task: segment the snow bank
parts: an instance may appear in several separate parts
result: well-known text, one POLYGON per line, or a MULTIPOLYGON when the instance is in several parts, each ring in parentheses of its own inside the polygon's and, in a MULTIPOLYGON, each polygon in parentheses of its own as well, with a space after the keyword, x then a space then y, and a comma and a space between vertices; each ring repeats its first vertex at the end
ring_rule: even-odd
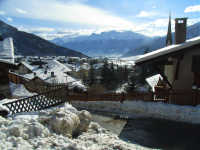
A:
POLYGON ((56 150, 100 150, 104 149, 111 150, 117 150, 115 149, 125 150, 139 149, 143 148, 134 144, 127 143, 119 139, 117 136, 102 128, 96 123, 90 123, 91 116, 89 112, 85 111, 77 111, 75 108, 68 104, 67 104, 40 112, 22 113, 7 119, 0 117, 0 149, 18 149, 23 150, 32 149, 43 150, 41 149, 56 150), (77 137, 72 139, 73 134, 80 135, 77 137), (83 132, 83 130, 86 131, 88 132, 83 132))
POLYGON ((12 96, 27 97, 35 95, 35 93, 31 93, 23 86, 25 85, 19 84, 15 84, 11 82, 9 84, 12 96))
POLYGON ((9 113, 9 109, 5 106, 4 107, 1 103, 0 105, 0 116, 6 117, 9 113))
POLYGON ((89 110, 98 111, 102 111, 119 114, 120 115, 124 117, 136 118, 137 117, 152 117, 166 119, 178 121, 193 123, 200 123, 200 108, 199 106, 195 107, 191 106, 181 106, 170 104, 165 104, 160 102, 156 103, 151 102, 135 101, 126 101, 125 100, 123 104, 116 102, 110 102, 103 101, 99 102, 72 102, 72 105, 76 107, 81 107, 89 110))

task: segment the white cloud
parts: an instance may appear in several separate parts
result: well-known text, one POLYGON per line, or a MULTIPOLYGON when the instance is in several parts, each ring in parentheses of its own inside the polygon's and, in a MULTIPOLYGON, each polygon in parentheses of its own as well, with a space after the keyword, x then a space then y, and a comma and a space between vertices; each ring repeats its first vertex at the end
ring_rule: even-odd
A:
POLYGON ((4 9, 10 10, 9 13, 10 16, 21 17, 25 18, 38 19, 45 21, 54 21, 64 23, 70 23, 87 26, 105 27, 122 28, 129 28, 134 26, 134 24, 133 23, 115 15, 107 11, 97 8, 92 7, 79 2, 66 2, 55 0, 22 0, 6 0, 4 3, 4 9), (28 13, 25 11, 28 10, 28 13), (15 11, 12 10, 14 9, 15 11), (18 13, 15 12, 17 11, 18 13))
POLYGON ((54 32, 56 30, 54 28, 44 27, 37 27, 33 28, 29 27, 30 28, 22 26, 18 26, 17 28, 22 31, 28 32, 31 33, 39 33, 48 32, 46 33, 50 32, 54 32))
POLYGON ((154 9, 158 7, 155 5, 151 7, 154 9))
POLYGON ((5 15, 6 13, 4 11, 0 11, 0 15, 5 15))
MULTIPOLYGON (((88 29, 81 29, 75 30, 77 29, 61 28, 50 28, 46 27, 32 28, 25 28, 22 26, 20 27, 18 27, 18 29, 26 32, 33 33, 45 39, 50 40, 61 37, 66 36, 74 37, 80 35, 89 35, 93 33, 97 33, 97 34, 102 32, 114 30, 113 29, 112 27, 107 27, 95 29, 94 28, 88 29)), ((122 31, 129 30, 143 34, 147 36, 161 36, 166 35, 167 31, 168 22, 168 18, 164 18, 160 19, 157 19, 153 21, 144 23, 139 25, 135 27, 129 28, 115 28, 115 30, 122 31)), ((172 30, 174 30, 174 22, 172 19, 172 30)))
POLYGON ((27 12, 26 11, 19 8, 16 8, 16 11, 21 14, 26 14, 27 12))
POLYGON ((195 6, 190 6, 185 8, 184 12, 186 13, 193 12, 200 12, 200 5, 193 5, 195 6))
POLYGON ((156 15, 158 14, 154 12, 140 11, 138 15, 135 16, 138 17, 143 18, 146 17, 151 17, 156 15))
MULTIPOLYGON (((83 35, 87 35, 93 33, 99 33, 105 31, 116 30, 120 31, 129 30, 137 32, 142 33, 149 36, 158 35, 162 35, 167 32, 168 18, 158 19, 151 22, 145 22, 144 24, 134 23, 122 18, 102 9, 96 8, 86 5, 85 0, 40 0, 6 0, 3 5, 4 6, 0 5, 0 10, 3 10, 8 13, 9 16, 14 17, 33 19, 43 21, 48 25, 45 27, 34 27, 30 26, 30 28, 19 27, 19 29, 27 32, 34 33, 38 35, 47 39, 49 38, 60 37, 66 35, 77 35, 75 34, 83 35), (48 26, 51 20, 55 25, 57 23, 68 26, 68 29, 50 28, 48 26), (69 26, 72 26, 70 31, 69 26), (15 12, 18 11, 18 13, 15 12)), ((151 12, 141 11, 138 17, 148 17, 157 15, 157 12, 151 12)))
MULTIPOLYGON (((144 23, 137 28, 137 32, 141 33, 147 36, 163 36, 167 34, 168 20, 169 22, 168 18, 162 18, 160 19, 156 19, 152 21, 144 23)), ((174 31, 174 27, 176 25, 174 25, 175 23, 173 19, 171 21, 172 23, 171 28, 172 26, 172 31, 174 31)))
MULTIPOLYGON (((151 23, 153 24, 151 25, 154 25, 154 27, 164 27, 168 26, 169 19, 167 18, 163 18, 165 19, 157 19, 151 23)), ((173 22, 173 21, 172 20, 172 22, 173 22)))
POLYGON ((56 30, 53 28, 43 27, 39 27, 41 28, 35 28, 31 29, 32 31, 30 32, 52 32, 56 30))
POLYGON ((189 26, 194 24, 200 22, 200 18, 194 18, 192 19, 188 19, 187 24, 188 26, 189 24, 189 26))
POLYGON ((8 20, 6 21, 12 22, 14 20, 10 17, 5 18, 8 20))

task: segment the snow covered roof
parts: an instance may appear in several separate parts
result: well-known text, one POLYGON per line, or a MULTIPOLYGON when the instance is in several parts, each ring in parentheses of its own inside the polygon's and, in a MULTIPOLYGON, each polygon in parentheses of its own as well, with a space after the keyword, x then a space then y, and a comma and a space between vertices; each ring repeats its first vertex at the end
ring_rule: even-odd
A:
POLYGON ((196 45, 196 44, 200 44, 200 36, 197 36, 199 37, 193 38, 191 39, 186 41, 186 42, 180 44, 172 45, 162 48, 152 52, 146 54, 142 56, 136 60, 135 61, 136 64, 141 63, 145 61, 147 61, 158 57, 161 56, 172 53, 172 52, 176 52, 183 49, 196 45))
POLYGON ((72 71, 70 68, 61 63, 56 60, 51 60, 47 62, 48 64, 47 63, 48 67, 48 70, 51 70, 55 72, 59 72, 62 71, 63 72, 67 72, 72 71))
POLYGON ((0 41, 0 62, 11 63, 9 64, 14 64, 14 52, 13 39, 11 38, 7 38, 2 41, 0 41))
POLYGON ((31 93, 23 86, 25 85, 20 84, 16 84, 11 82, 9 83, 11 94, 14 96, 27 97, 35 95, 37 93, 31 93))
POLYGON ((74 82, 73 84, 80 87, 84 87, 80 81, 76 81, 75 79, 65 73, 72 70, 68 67, 62 64, 56 60, 49 60, 45 66, 44 64, 42 68, 38 67, 33 69, 33 73, 22 75, 20 75, 24 77, 25 78, 30 79, 30 80, 35 78, 36 77, 37 77, 42 80, 49 83, 65 83, 74 82), (52 77, 51 71, 52 72, 54 72, 54 76, 52 77), (48 69, 47 67, 48 65, 48 69), (34 74, 35 72, 35 76, 34 74), (45 72, 46 71, 48 72, 45 72))
POLYGON ((22 61, 21 64, 22 64, 30 70, 32 71, 37 67, 30 65, 24 61, 22 61))
POLYGON ((145 79, 148 84, 149 84, 152 89, 153 92, 155 92, 155 87, 158 83, 160 79, 163 80, 163 78, 160 74, 156 74, 158 75, 155 75, 145 79))

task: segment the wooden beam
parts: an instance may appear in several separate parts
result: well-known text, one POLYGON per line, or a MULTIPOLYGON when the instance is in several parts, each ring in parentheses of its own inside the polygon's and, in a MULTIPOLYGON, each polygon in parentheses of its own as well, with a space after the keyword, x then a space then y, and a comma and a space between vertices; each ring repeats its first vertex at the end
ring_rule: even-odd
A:
POLYGON ((171 84, 168 80, 166 76, 162 70, 156 66, 154 66, 155 68, 163 78, 167 83, 169 85, 170 89, 172 89, 172 85, 171 84))
POLYGON ((182 49, 178 51, 173 52, 160 56, 159 56, 155 58, 154 58, 144 61, 136 63, 136 65, 148 64, 157 63, 163 63, 164 60, 168 59, 168 57, 176 57, 181 55, 185 55, 183 54, 189 51, 196 50, 198 50, 200 48, 200 44, 196 44, 198 45, 194 45, 190 47, 182 49))
POLYGON ((180 63, 184 56, 185 55, 181 55, 177 57, 177 61, 175 73, 174 79, 177 80, 178 80, 179 72, 180 67, 180 63))

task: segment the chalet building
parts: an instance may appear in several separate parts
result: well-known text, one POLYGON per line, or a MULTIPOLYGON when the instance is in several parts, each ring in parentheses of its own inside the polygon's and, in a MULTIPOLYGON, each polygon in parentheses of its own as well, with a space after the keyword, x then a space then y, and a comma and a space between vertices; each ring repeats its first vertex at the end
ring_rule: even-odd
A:
POLYGON ((13 40, 12 38, 8 38, 4 39, 1 38, 0 43, 0 99, 6 97, 10 96, 9 80, 8 75, 9 69, 15 69, 16 67, 14 60, 14 51, 13 40))
MULTIPOLYGON (((168 32, 166 42, 166 47, 157 50, 146 54, 141 57, 135 61, 135 64, 138 65, 143 66, 141 65, 149 66, 153 67, 157 72, 161 76, 155 76, 153 77, 158 77, 160 78, 156 80, 155 78, 152 80, 156 81, 160 80, 162 78, 166 84, 165 89, 169 91, 169 90, 176 91, 185 91, 200 90, 200 37, 198 37, 188 40, 186 40, 187 20, 187 18, 178 18, 176 19, 175 20, 175 42, 172 46, 171 21, 170 19, 169 23, 168 32)), ((156 90, 156 87, 151 87, 156 90)), ((185 98, 188 99, 187 95, 185 98)), ((156 86, 155 83, 154 86, 156 86)))
POLYGON ((45 64, 41 65, 31 65, 26 62, 22 62, 18 65, 16 70, 14 70, 9 74, 13 74, 13 79, 12 81, 17 84, 23 82, 24 79, 29 81, 33 81, 41 83, 43 82, 52 83, 68 83, 67 78, 70 79, 72 78, 70 77, 69 77, 68 73, 71 72, 71 69, 57 61, 58 60, 48 60, 50 61, 45 61, 45 64), (17 75, 17 79, 16 77, 17 75))
MULTIPOLYGON (((200 36, 189 40, 186 40, 186 32, 187 18, 179 18, 175 19, 175 44, 171 45, 172 40, 170 27, 169 26, 166 43, 167 46, 163 48, 157 50, 146 54, 141 57, 135 61, 136 65, 142 65, 153 66, 157 71, 163 78, 163 79, 167 85, 166 88, 167 90, 180 91, 187 91, 200 90, 200 36)), ((171 23, 168 24, 171 25, 171 23)), ((189 97, 184 97, 187 98, 189 97)))

